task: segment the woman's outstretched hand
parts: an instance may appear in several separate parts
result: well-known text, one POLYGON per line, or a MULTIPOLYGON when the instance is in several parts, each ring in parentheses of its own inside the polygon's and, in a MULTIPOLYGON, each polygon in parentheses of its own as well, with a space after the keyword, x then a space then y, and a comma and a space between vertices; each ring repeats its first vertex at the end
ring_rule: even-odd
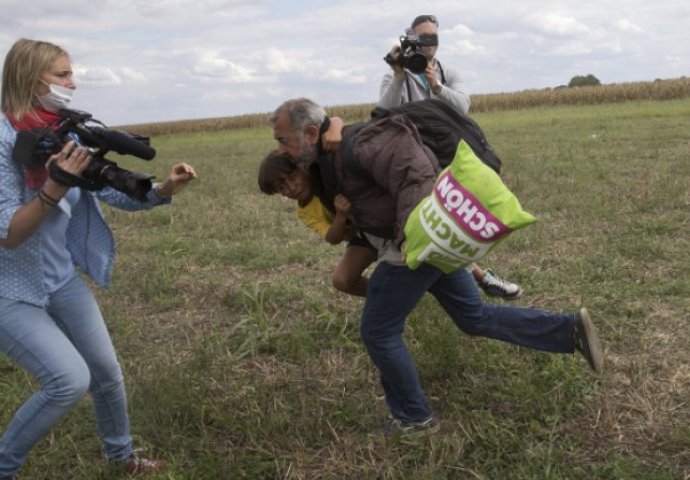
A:
POLYGON ((156 186, 156 193, 162 197, 171 197, 183 191, 189 182, 198 177, 193 167, 183 162, 173 166, 170 172, 164 181, 156 186))

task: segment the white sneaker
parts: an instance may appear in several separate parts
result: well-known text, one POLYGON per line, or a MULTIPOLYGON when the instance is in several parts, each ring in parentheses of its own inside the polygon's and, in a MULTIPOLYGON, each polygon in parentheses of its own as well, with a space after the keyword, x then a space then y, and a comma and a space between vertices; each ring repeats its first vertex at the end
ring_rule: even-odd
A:
POLYGON ((484 291, 487 296, 502 298, 506 300, 513 300, 519 298, 523 292, 519 285, 509 282, 495 275, 491 269, 486 269, 484 277, 481 281, 477 281, 480 288, 484 291))

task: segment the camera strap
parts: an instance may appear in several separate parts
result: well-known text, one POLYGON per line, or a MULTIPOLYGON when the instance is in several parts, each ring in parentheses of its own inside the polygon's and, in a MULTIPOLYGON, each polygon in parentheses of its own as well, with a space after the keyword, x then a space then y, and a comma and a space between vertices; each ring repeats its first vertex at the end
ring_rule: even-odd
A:
POLYGON ((49 165, 49 176, 56 182, 62 185, 70 187, 78 187, 93 191, 104 188, 103 184, 89 180, 79 176, 74 175, 64 170, 58 166, 56 162, 51 162, 49 165))
POLYGON ((441 84, 445 86, 447 84, 444 71, 440 61, 436 60, 436 64, 438 67, 441 78, 441 84))
MULTIPOLYGON (((405 83, 407 95, 408 102, 411 101, 411 95, 412 95, 410 83, 410 79, 409 77, 410 73, 406 71, 405 74, 405 83)), ((436 65, 438 66, 438 70, 440 74, 441 80, 441 84, 445 86, 447 83, 444 71, 440 61, 436 60, 436 65)), ((429 91, 427 89, 427 98, 431 98, 429 91)))

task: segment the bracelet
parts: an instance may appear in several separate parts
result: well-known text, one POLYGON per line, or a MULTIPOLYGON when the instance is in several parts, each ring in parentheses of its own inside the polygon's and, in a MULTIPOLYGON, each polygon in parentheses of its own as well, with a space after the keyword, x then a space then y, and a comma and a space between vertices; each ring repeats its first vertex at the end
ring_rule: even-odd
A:
POLYGON ((38 193, 37 197, 42 205, 42 209, 45 211, 49 209, 57 206, 58 202, 54 201, 54 199, 46 194, 42 190, 38 193), (48 208, 45 207, 50 207, 48 208))
POLYGON ((41 194, 48 200, 52 202, 56 205, 58 204, 60 200, 53 197, 46 193, 45 190, 40 190, 39 195, 41 194))

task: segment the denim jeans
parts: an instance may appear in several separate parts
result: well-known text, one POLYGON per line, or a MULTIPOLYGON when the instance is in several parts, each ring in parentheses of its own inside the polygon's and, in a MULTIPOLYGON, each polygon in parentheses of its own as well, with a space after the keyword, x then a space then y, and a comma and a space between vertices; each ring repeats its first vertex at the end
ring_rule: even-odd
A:
POLYGON ((488 304, 483 302, 474 279, 468 271, 463 269, 447 274, 431 266, 424 264, 414 271, 403 266, 380 262, 369 280, 367 296, 361 319, 361 333, 363 341, 373 362, 379 371, 387 403, 394 417, 404 421, 415 421, 424 419, 431 415, 432 410, 422 390, 414 363, 402 339, 406 318, 427 290, 435 297, 460 330, 470 335, 496 339, 531 348, 551 352, 574 353, 574 314, 556 314, 537 309, 488 304))
POLYGON ((49 304, 44 308, 0 297, 0 350, 32 375, 42 386, 18 410, 0 439, 0 478, 13 475, 25 461, 32 447, 40 439, 89 392, 92 397, 97 428, 102 440, 103 452, 110 460, 123 461, 132 453, 130 430, 123 376, 109 335, 97 303, 91 291, 77 274, 67 284, 49 296, 49 304))

